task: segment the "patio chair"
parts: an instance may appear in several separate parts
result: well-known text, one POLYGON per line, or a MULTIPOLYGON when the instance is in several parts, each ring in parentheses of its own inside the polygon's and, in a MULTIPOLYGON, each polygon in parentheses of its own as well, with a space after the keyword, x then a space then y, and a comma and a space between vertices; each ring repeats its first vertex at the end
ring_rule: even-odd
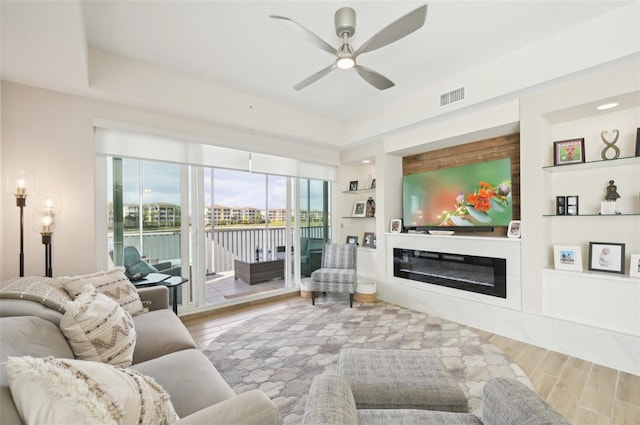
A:
POLYGON ((335 244, 329 243, 324 246, 322 258, 321 268, 311 273, 311 281, 310 285, 312 304, 315 305, 316 292, 345 293, 349 293, 350 307, 352 307, 354 294, 356 289, 357 279, 357 248, 355 244, 335 244))
POLYGON ((181 266, 173 267, 170 261, 163 262, 152 265, 143 260, 142 259, 139 252, 135 246, 126 246, 124 249, 124 258, 125 274, 129 277, 137 275, 145 276, 151 273, 158 273, 158 272, 174 276, 181 276, 181 266))

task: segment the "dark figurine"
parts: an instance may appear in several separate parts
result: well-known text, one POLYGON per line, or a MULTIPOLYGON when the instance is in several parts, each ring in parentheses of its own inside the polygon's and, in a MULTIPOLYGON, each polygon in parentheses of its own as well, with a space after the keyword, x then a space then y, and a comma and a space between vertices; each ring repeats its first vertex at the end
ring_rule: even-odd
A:
POLYGON ((621 197, 620 196, 617 192, 617 187, 614 183, 614 180, 610 180, 607 188, 607 192, 605 198, 605 200, 610 201, 614 201, 621 197))

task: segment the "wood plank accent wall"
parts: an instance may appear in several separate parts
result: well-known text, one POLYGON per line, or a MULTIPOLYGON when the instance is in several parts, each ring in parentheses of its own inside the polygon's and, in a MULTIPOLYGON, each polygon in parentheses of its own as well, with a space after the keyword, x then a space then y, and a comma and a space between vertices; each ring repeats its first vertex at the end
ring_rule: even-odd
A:
MULTIPOLYGON (((520 133, 493 138, 453 147, 430 151, 403 157, 403 175, 407 175, 446 168, 505 158, 511 158, 513 213, 513 220, 520 220, 520 133)), ((475 233, 475 235, 496 236, 506 236, 506 228, 496 228, 490 233, 475 233)))

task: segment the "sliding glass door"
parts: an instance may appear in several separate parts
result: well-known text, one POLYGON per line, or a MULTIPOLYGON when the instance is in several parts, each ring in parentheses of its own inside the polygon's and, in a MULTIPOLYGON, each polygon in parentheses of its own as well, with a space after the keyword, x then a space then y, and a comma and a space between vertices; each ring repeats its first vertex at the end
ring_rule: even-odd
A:
POLYGON ((107 223, 106 248, 111 265, 130 267, 133 260, 142 262, 160 273, 182 276, 190 280, 178 293, 178 301, 181 311, 215 305, 229 304, 260 294, 294 288, 311 270, 305 259, 309 240, 314 240, 316 267, 324 243, 331 239, 330 184, 326 181, 146 159, 134 159, 115 156, 105 156, 106 170, 106 203, 107 223))
POLYGON ((181 252, 181 228, 182 220, 181 207, 181 172, 180 165, 163 162, 121 158, 108 158, 107 174, 109 223, 108 228, 108 248, 110 257, 114 265, 129 267, 137 254, 145 262, 164 273, 180 276, 182 263, 181 252))

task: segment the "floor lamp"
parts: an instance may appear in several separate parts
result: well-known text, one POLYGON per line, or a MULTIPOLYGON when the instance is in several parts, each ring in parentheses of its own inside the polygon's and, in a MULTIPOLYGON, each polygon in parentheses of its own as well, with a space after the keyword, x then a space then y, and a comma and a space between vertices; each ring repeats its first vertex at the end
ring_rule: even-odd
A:
POLYGON ((19 276, 24 277, 24 208, 26 207, 27 189, 28 187, 32 187, 33 178, 31 173, 19 171, 13 174, 7 181, 10 182, 15 182, 17 188, 15 193, 16 203, 20 211, 20 222, 19 235, 20 243, 19 266, 19 276))
POLYGON ((37 225, 42 238, 42 243, 45 247, 45 277, 52 277, 52 235, 54 230, 56 213, 59 213, 60 197, 58 193, 46 193, 42 194, 38 194, 38 218, 37 225))

